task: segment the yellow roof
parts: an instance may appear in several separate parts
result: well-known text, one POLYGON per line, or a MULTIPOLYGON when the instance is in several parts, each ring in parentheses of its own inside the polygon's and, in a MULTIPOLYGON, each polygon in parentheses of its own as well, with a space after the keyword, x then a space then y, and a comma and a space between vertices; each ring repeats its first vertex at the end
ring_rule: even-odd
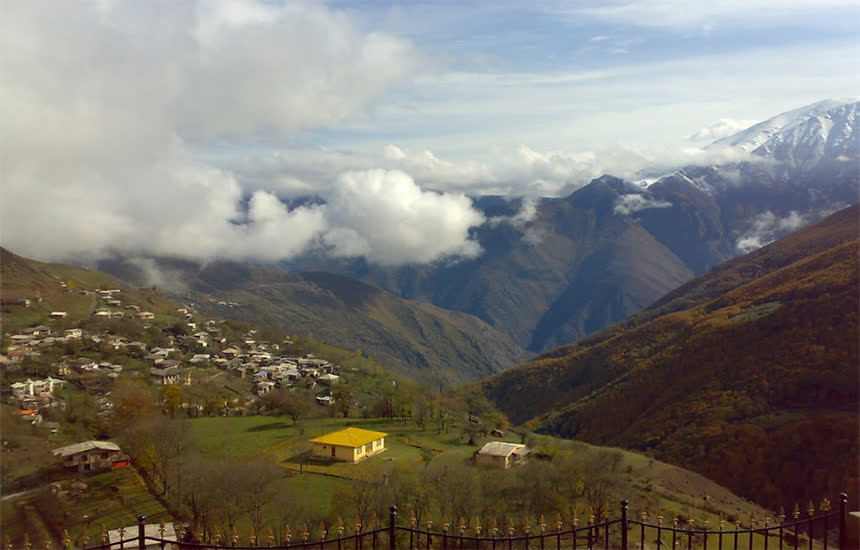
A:
POLYGON ((318 443, 356 448, 389 435, 388 434, 380 432, 350 427, 312 439, 311 442, 318 443))

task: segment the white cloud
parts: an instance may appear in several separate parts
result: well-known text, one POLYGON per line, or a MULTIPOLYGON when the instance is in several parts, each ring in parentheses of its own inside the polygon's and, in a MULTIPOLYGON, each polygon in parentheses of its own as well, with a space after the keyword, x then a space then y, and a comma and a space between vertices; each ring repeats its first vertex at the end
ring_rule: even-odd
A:
POLYGON ((342 182, 328 185, 330 204, 286 208, 277 195, 319 191, 312 180, 287 173, 245 186, 229 170, 211 165, 191 152, 236 139, 272 133, 286 136, 304 128, 331 125, 360 112, 383 91, 412 72, 419 60, 410 43, 386 34, 361 32, 346 15, 315 3, 186 2, 158 4, 118 1, 105 3, 54 3, 52 17, 44 18, 44 5, 17 3, 8 6, 0 23, 0 120, 0 176, 4 190, 0 210, 3 245, 23 254, 46 259, 97 257, 118 251, 133 255, 157 254, 198 259, 224 258, 276 260, 293 256, 325 239, 342 244, 336 249, 343 254, 349 230, 361 235, 372 257, 387 261, 435 258, 448 252, 477 253, 467 237, 468 224, 481 222, 465 197, 426 194, 402 181, 378 191, 346 192, 342 182), (417 225, 442 229, 429 244, 416 236, 417 225), (339 199, 364 208, 355 216, 339 199), (403 200, 407 213, 395 209, 393 199, 403 200), (387 200, 388 210, 375 211, 379 203, 387 200))
POLYGON ((743 25, 761 24, 776 25, 785 20, 805 15, 817 15, 826 10, 840 10, 857 8, 857 2, 853 0, 722 0, 718 2, 689 2, 685 0, 616 0, 599 3, 598 7, 589 7, 565 8, 560 10, 577 16, 587 16, 618 23, 624 23, 638 26, 664 28, 680 28, 687 31, 697 28, 706 33, 713 29, 714 21, 743 25))
POLYGON ((689 141, 714 141, 732 135, 753 125, 759 122, 758 120, 736 120, 728 118, 722 118, 717 122, 709 126, 702 128, 688 137, 689 141))
POLYGON ((477 242, 469 238, 469 229, 484 222, 483 216, 472 208, 472 201, 463 194, 442 194, 423 190, 405 173, 398 171, 371 170, 360 172, 348 172, 340 177, 327 198, 325 214, 330 228, 323 238, 326 245, 332 247, 331 253, 336 256, 365 256, 368 260, 384 264, 425 263, 449 256, 475 257, 482 251, 477 242))
POLYGON ((736 242, 736 249, 743 254, 750 252, 768 244, 783 236, 804 226, 810 221, 806 215, 802 215, 794 210, 784 217, 780 217, 769 211, 764 211, 753 218, 748 229, 736 242))
POLYGON ((614 213, 627 215, 647 209, 656 208, 665 208, 673 206, 670 202, 655 200, 639 194, 628 194, 617 197, 613 209, 614 213))

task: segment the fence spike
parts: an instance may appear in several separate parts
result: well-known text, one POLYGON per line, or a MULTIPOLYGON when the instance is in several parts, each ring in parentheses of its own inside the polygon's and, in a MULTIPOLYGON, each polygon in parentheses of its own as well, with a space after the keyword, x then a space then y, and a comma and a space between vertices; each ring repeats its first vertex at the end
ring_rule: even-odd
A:
POLYGON ((425 524, 426 528, 427 531, 431 531, 432 525, 433 523, 431 518, 430 520, 429 516, 425 524))
POLYGON ((12 542, 8 534, 5 537, 5 544, 4 546, 6 550, 12 550, 12 542))
POLYGON ((239 535, 235 527, 232 528, 231 537, 231 541, 234 546, 238 544, 239 540, 239 535))
POLYGON ((50 536, 46 533, 44 533, 43 544, 43 550, 51 550, 52 542, 50 536))
POLYGON ((785 514, 784 508, 785 507, 781 506, 780 507, 778 518, 779 519, 781 524, 785 522, 786 515, 785 514))
POLYGON ((326 539, 327 531, 324 522, 321 521, 319 527, 320 537, 321 541, 326 539))
POLYGON ((793 517, 795 520, 799 519, 800 515, 799 504, 795 503, 793 511, 793 517))
POLYGON ((257 539, 253 530, 252 528, 250 531, 249 529, 249 537, 248 535, 249 546, 255 547, 257 543, 257 539))
POLYGON ((302 540, 306 542, 309 538, 309 532, 306 522, 303 526, 301 536, 302 534, 302 540))
POLYGON ((677 527, 679 520, 677 514, 673 514, 673 527, 677 527))
POLYGON ((26 532, 24 535, 23 542, 23 546, 26 550, 30 549, 32 545, 30 541, 29 536, 26 532))
POLYGON ((723 529, 724 525, 724 517, 722 512, 720 512, 719 517, 719 526, 721 530, 723 529))
POLYGON ((645 510, 641 510, 640 513, 640 518, 642 522, 645 522, 647 517, 647 514, 645 510))
POLYGON ((831 509, 831 503, 827 497, 823 498, 819 507, 820 510, 824 512, 829 512, 831 509))
POLYGON ((741 520, 739 519, 737 519, 735 520, 736 530, 740 530, 741 524, 741 520))
POLYGON ((562 518, 560 513, 557 513, 556 518, 556 526, 558 531, 562 531, 563 523, 562 518))
POLYGON ((751 527, 755 527, 756 523, 756 519, 754 513, 755 512, 750 512, 749 517, 749 519, 751 527))
POLYGON ((496 537, 498 533, 498 529, 497 520, 493 517, 490 524, 492 536, 495 538, 496 537))
POLYGON ((539 525, 541 533, 544 534, 546 530, 546 525, 545 521, 544 516, 542 513, 539 517, 539 525))
POLYGON ((158 530, 160 534, 160 538, 164 538, 165 529, 165 525, 163 520, 164 519, 160 520, 158 530))
POLYGON ((512 521, 509 517, 508 520, 508 524, 507 528, 508 534, 511 538, 512 537, 515 531, 515 529, 512 521))
POLYGON ((378 519, 376 514, 374 510, 373 512, 372 510, 370 520, 371 528, 373 529, 377 529, 378 527, 378 519))
POLYGON ((103 522, 99 522, 100 530, 100 534, 101 542, 106 544, 109 540, 108 533, 106 528, 103 522))
POLYGON ((410 510, 409 523, 411 528, 415 528, 417 524, 417 519, 414 510, 414 508, 410 508, 410 510))
POLYGON ((814 515, 815 511, 815 507, 813 502, 814 501, 810 500, 808 506, 807 512, 810 517, 814 515))
POLYGON ((477 537, 480 537, 482 529, 480 519, 475 519, 477 520, 474 520, 475 525, 474 529, 477 537))
POLYGON ((530 533, 530 526, 528 518, 527 517, 524 521, 523 532, 528 536, 530 533))
POLYGON ((361 532, 362 525, 360 517, 356 515, 354 527, 355 527, 355 533, 357 534, 361 532))
MULTIPOLYGON (((82 531, 79 540, 81 540, 82 544, 84 547, 88 546, 88 545, 90 538, 87 532, 86 527, 82 527, 82 531)), ((26 542, 25 541, 25 545, 27 548, 29 550, 30 546, 27 546, 26 542)))
POLYGON ((466 526, 463 518, 461 517, 458 524, 460 533, 461 535, 462 536, 466 528, 466 526))
POLYGON ((284 539, 286 544, 289 545, 292 535, 288 524, 284 524, 284 539))
POLYGON ((274 534, 270 526, 268 529, 267 539, 267 543, 269 547, 273 546, 275 538, 274 534))
POLYGON ((340 516, 339 518, 338 516, 337 529, 338 538, 342 538, 344 533, 344 524, 340 516))
POLYGON ((213 531, 214 531, 213 536, 215 543, 216 546, 220 544, 221 536, 221 535, 217 527, 215 527, 213 531))
POLYGON ((179 522, 175 523, 175 530, 176 536, 178 541, 183 541, 184 539, 185 530, 184 526, 182 522, 179 522))

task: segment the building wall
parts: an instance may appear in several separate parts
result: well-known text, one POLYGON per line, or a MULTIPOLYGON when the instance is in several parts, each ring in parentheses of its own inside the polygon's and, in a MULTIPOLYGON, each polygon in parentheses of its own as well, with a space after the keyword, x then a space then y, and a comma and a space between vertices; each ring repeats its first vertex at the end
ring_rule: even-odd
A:
POLYGON ((384 449, 384 437, 370 443, 370 447, 369 452, 364 445, 357 448, 317 443, 312 443, 312 455, 318 457, 333 460, 351 462, 355 462, 364 458, 380 452, 384 449), (332 448, 335 448, 335 456, 332 458, 332 448))

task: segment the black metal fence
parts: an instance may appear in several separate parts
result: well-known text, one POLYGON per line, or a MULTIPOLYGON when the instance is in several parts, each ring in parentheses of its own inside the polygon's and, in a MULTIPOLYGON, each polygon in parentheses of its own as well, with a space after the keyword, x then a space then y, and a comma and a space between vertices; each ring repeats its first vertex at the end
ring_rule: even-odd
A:
MULTIPOLYGON (((765 518, 760 524, 752 517, 745 528, 740 520, 727 524, 722 520, 713 527, 706 521, 696 526, 692 517, 682 521, 675 517, 665 523, 662 514, 651 521, 643 511, 636 520, 630 517, 628 501, 622 500, 618 518, 588 516, 583 525, 575 516, 567 526, 559 519, 552 525, 547 525, 542 518, 533 527, 527 522, 520 526, 470 525, 462 520, 453 524, 444 521, 438 530, 433 530, 433 523, 427 520, 422 528, 413 515, 405 524, 398 524, 397 506, 391 506, 388 525, 366 528, 356 521, 351 533, 341 524, 330 527, 331 533, 322 525, 318 538, 313 540, 305 527, 295 538, 287 527, 279 539, 272 534, 258 539, 252 536, 243 545, 236 534, 222 536, 216 532, 203 542, 201 534, 179 529, 174 537, 166 537, 163 525, 158 536, 146 535, 146 516, 139 516, 137 529, 121 530, 119 540, 110 542, 105 534, 101 543, 94 546, 80 545, 81 550, 228 550, 247 550, 265 548, 276 550, 464 550, 663 550, 671 549, 732 550, 808 550, 831 549, 850 550, 847 536, 847 494, 841 493, 837 510, 833 510, 826 498, 816 511, 811 503, 804 518, 796 506, 790 518, 782 514, 773 519, 765 518)), ((31 549, 34 545, 25 539, 16 547, 8 540, 5 547, 31 549)), ((67 535, 62 546, 67 550, 75 547, 67 535)), ((51 549, 47 541, 41 548, 51 549)))

